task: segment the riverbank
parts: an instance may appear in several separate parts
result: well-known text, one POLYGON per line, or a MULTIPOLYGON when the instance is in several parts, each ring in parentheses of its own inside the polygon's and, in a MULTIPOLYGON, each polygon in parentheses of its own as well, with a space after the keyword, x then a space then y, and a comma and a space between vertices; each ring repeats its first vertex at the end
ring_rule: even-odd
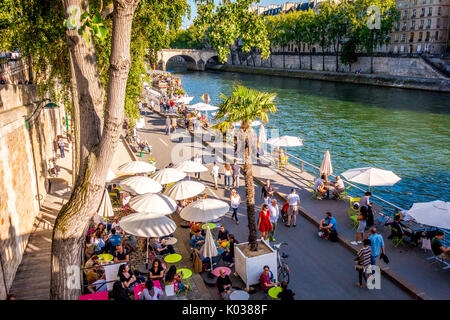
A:
POLYGON ((209 69, 217 71, 245 73, 250 74, 276 76, 317 80, 365 85, 420 90, 450 93, 450 81, 446 79, 439 79, 421 78, 397 76, 376 74, 361 74, 337 72, 301 70, 276 68, 243 66, 229 65, 208 66, 209 69))

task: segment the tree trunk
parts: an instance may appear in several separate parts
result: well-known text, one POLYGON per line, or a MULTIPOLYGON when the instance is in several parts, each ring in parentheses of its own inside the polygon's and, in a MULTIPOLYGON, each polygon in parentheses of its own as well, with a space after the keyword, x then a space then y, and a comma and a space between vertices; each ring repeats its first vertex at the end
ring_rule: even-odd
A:
POLYGON ((255 199, 254 182, 252 170, 252 166, 250 154, 250 143, 248 135, 251 128, 248 123, 246 124, 242 123, 242 129, 244 133, 245 144, 244 157, 244 173, 246 192, 246 197, 247 211, 249 234, 248 241, 252 251, 258 251, 257 235, 257 231, 255 217, 255 199))
POLYGON ((312 53, 311 44, 309 44, 310 58, 310 70, 314 69, 312 67, 312 53))
POLYGON ((282 52, 283 56, 283 69, 285 69, 285 47, 283 47, 283 54, 282 52))
POLYGON ((299 44, 301 43, 297 44, 298 48, 298 52, 299 64, 299 69, 302 69, 301 55, 301 51, 300 47, 301 49, 301 44, 299 44))
POLYGON ((79 173, 80 163, 80 127, 79 118, 80 120, 79 99, 77 89, 77 84, 75 76, 75 69, 73 63, 72 57, 73 56, 69 55, 69 59, 71 74, 70 80, 71 84, 72 106, 71 114, 72 142, 72 186, 74 186, 78 177, 79 173))
POLYGON ((270 54, 270 67, 273 68, 272 54, 272 51, 270 54))
MULTIPOLYGON (((139 0, 114 0, 114 9, 108 92, 104 128, 100 128, 102 115, 96 112, 103 109, 104 92, 99 77, 92 36, 88 46, 84 39, 79 36, 76 30, 68 31, 68 41, 70 53, 73 57, 79 99, 81 124, 83 122, 83 130, 80 136, 81 144, 81 158, 80 173, 69 200, 60 211, 56 220, 53 232, 51 267, 51 299, 77 299, 80 293, 80 286, 74 281, 79 281, 84 235, 90 220, 97 211, 105 185, 106 175, 116 148, 119 136, 119 129, 124 117, 124 102, 127 78, 131 62, 130 53, 130 41, 133 16, 139 0)), ((65 8, 74 4, 87 11, 87 0, 64 0, 65 8)))
POLYGON ((234 65, 234 56, 232 46, 228 47, 230 48, 231 60, 231 64, 234 65))
POLYGON ((325 71, 325 53, 323 49, 322 47, 322 49, 323 64, 322 67, 323 71, 325 71))
MULTIPOLYGON (((338 72, 339 64, 338 60, 339 58, 338 54, 338 50, 337 48, 336 50, 336 45, 333 47, 335 48, 336 62, 336 72, 338 72)), ((338 49, 339 45, 337 45, 337 47, 338 49)))

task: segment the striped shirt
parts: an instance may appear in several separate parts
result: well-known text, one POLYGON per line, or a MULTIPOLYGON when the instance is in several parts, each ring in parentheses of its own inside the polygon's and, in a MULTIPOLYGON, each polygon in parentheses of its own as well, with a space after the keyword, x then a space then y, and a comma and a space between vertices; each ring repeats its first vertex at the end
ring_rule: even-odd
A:
POLYGON ((371 250, 370 246, 368 246, 364 248, 364 247, 360 249, 357 255, 359 263, 359 265, 363 265, 361 266, 366 267, 371 263, 371 250))

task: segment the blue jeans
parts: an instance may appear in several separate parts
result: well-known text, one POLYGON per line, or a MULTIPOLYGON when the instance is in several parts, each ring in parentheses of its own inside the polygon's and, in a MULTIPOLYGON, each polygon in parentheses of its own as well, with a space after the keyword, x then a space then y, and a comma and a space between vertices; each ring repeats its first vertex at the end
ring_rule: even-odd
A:
POLYGON ((226 176, 225 174, 224 179, 225 186, 231 187, 231 176, 226 176))
POLYGON ((376 260, 377 256, 373 256, 372 254, 371 259, 371 263, 372 265, 376 265, 376 260))
POLYGON ((238 221, 238 217, 237 214, 238 208, 232 208, 233 212, 232 217, 233 218, 237 219, 235 220, 238 221))

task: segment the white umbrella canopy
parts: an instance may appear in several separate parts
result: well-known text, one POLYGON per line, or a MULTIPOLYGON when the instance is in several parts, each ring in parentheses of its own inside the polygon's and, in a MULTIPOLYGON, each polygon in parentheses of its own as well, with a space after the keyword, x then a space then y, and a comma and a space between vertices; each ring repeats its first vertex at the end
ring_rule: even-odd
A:
POLYGON ((178 99, 175 101, 178 103, 188 104, 192 101, 194 97, 182 97, 178 99))
POLYGON ((114 213, 110 198, 107 189, 105 189, 102 200, 97 213, 100 216, 104 218, 109 217, 114 217, 115 214, 114 213))
POLYGON ((302 140, 298 137, 292 136, 283 136, 279 137, 276 137, 269 139, 266 143, 274 147, 294 147, 303 146, 302 140))
POLYGON ((215 111, 219 109, 218 107, 208 104, 200 102, 200 103, 195 104, 191 106, 193 108, 199 111, 215 111))
POLYGON ((392 186, 402 179, 396 175, 391 171, 368 167, 363 168, 359 168, 351 169, 346 171, 341 175, 349 181, 365 185, 370 187, 375 186, 392 186))
POLYGON ((200 199, 192 203, 183 209, 180 213, 181 218, 187 221, 191 221, 204 222, 214 220, 219 218, 226 214, 229 210, 229 206, 227 202, 216 199, 206 198, 208 199, 200 199))
POLYGON ((133 198, 128 204, 133 210, 140 212, 152 212, 164 214, 170 214, 176 211, 177 205, 175 201, 171 199, 164 195, 160 194, 147 193, 145 194, 139 195, 133 198))
POLYGON ((211 266, 210 270, 214 269, 212 267, 212 258, 218 255, 218 253, 217 249, 215 245, 215 242, 212 236, 209 226, 207 226, 206 236, 204 245, 203 246, 200 251, 203 256, 207 258, 210 258, 211 266))
POLYGON ((152 179, 147 177, 141 176, 135 176, 128 178, 121 181, 120 186, 125 190, 134 194, 157 193, 161 191, 163 187, 159 183, 152 179))
POLYGON ((201 193, 205 190, 205 186, 201 183, 194 181, 179 181, 170 187, 165 191, 165 195, 174 200, 182 200, 191 198, 201 193))
POLYGON ((184 172, 187 173, 192 173, 205 172, 209 169, 200 163, 190 160, 186 160, 175 166, 174 168, 184 172))
POLYGON ((119 170, 124 173, 129 174, 145 173, 149 172, 153 172, 157 169, 154 166, 146 162, 140 161, 132 161, 125 163, 118 167, 118 171, 119 170))
POLYGON ((416 203, 409 209, 407 213, 412 217, 419 223, 430 226, 446 229, 450 229, 450 202, 446 202, 439 200, 425 203, 416 203))
POLYGON ((333 173, 333 168, 332 168, 330 152, 329 153, 328 149, 324 155, 322 163, 320 169, 320 174, 330 175, 333 173))
POLYGON ((158 171, 151 176, 151 178, 162 185, 178 182, 186 177, 186 175, 184 172, 174 168, 165 168, 158 171))
POLYGON ((120 227, 126 232, 133 235, 140 237, 144 237, 148 238, 153 237, 159 237, 166 236, 171 234, 175 231, 176 227, 175 222, 164 215, 152 213, 135 213, 125 217, 120 220, 120 227))

